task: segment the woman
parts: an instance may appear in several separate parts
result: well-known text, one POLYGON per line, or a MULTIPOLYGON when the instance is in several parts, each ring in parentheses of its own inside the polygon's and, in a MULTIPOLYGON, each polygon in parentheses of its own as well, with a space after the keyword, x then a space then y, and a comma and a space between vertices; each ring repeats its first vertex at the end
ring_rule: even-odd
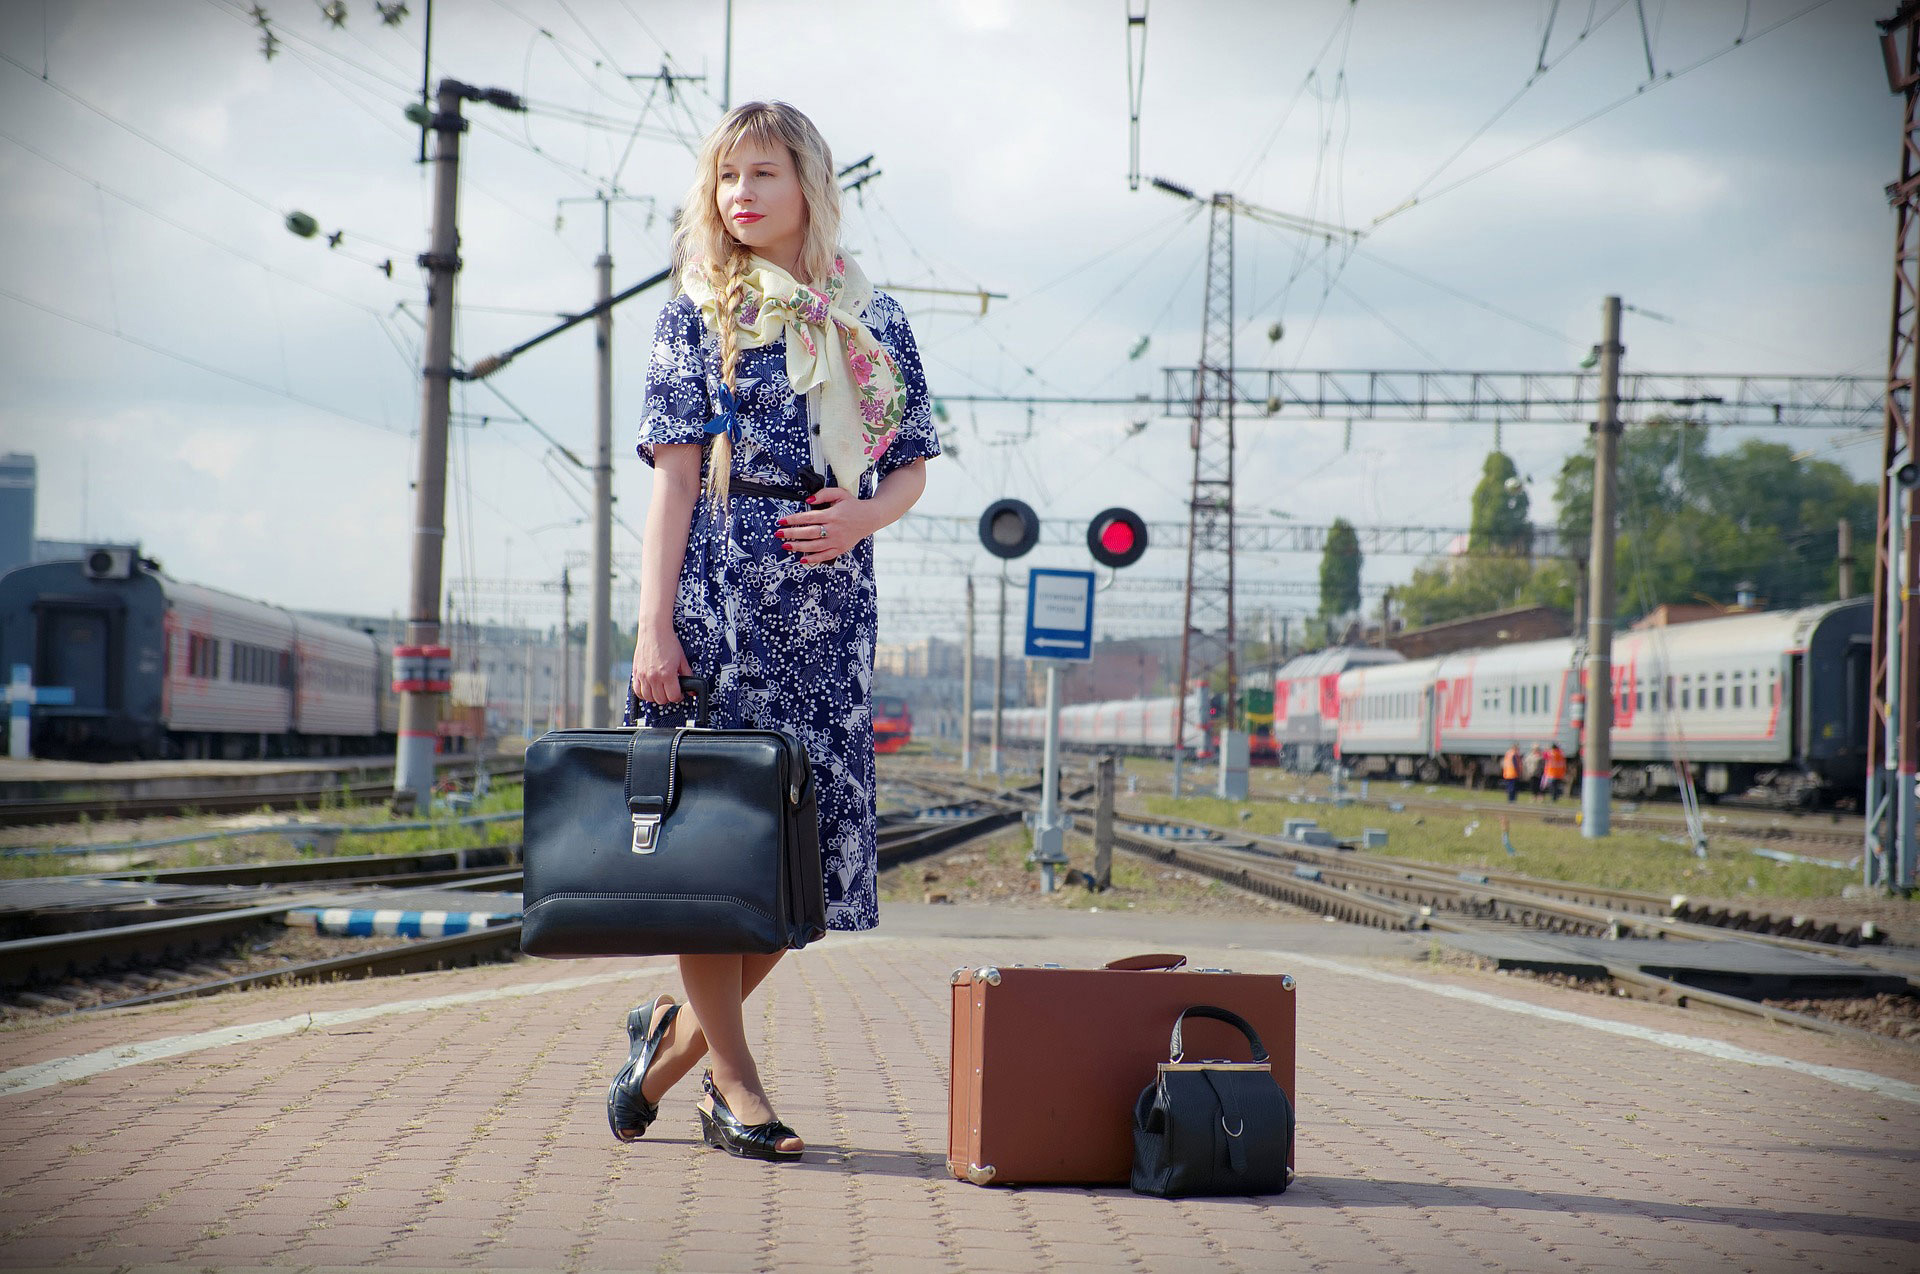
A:
MULTIPOLYGON (((639 724, 672 727, 689 719, 677 678, 695 672, 710 684, 715 728, 780 728, 804 741, 815 769, 829 929, 862 930, 877 924, 871 677, 877 622, 871 535, 904 515, 924 490, 924 461, 940 452, 913 337, 898 303, 874 289, 837 244, 840 199, 829 149, 809 119, 787 104, 753 102, 732 110, 704 143, 674 238, 677 294, 662 313, 652 354, 639 453, 656 471, 642 554, 641 609, 632 680, 639 724)), ((630 1058, 609 1090, 609 1122, 620 1141, 644 1134, 664 1093, 710 1051, 711 1064, 699 1110, 705 1140, 736 1155, 772 1160, 797 1158, 805 1144, 772 1110, 745 1035, 741 1003, 781 959, 779 954, 680 956, 685 1005, 665 996, 628 1014, 630 1058)))

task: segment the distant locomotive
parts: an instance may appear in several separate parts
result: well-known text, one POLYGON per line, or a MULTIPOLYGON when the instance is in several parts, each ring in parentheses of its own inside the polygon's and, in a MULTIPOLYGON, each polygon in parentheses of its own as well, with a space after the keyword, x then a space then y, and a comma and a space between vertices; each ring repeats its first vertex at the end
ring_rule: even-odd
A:
MULTIPOLYGON (((1762 789, 1790 804, 1808 804, 1858 794, 1864 786, 1869 707, 1870 601, 1859 599, 1786 611, 1742 615, 1617 634, 1612 645, 1612 753, 1615 795, 1634 798, 1677 788, 1685 770, 1708 796, 1762 789)), ((1392 774, 1430 782, 1448 777, 1475 783, 1498 774, 1500 756, 1509 748, 1557 743, 1571 756, 1578 751, 1584 704, 1581 683, 1585 643, 1559 638, 1344 672, 1339 679, 1338 755, 1357 774, 1392 774)))
POLYGON ((873 700, 872 721, 876 753, 891 753, 901 751, 912 739, 912 714, 907 700, 900 696, 876 694, 873 700))
POLYGON ((0 576, 0 667, 28 664, 36 684, 71 688, 72 705, 33 707, 31 743, 35 755, 81 759, 220 758, 362 754, 393 750, 398 706, 390 691, 390 657, 367 633, 295 615, 284 609, 169 578, 129 549, 97 549, 82 560, 27 565, 0 576))
MULTIPOLYGON (((1342 675, 1351 669, 1401 662, 1404 657, 1396 651, 1374 647, 1338 646, 1298 655, 1279 668, 1274 679, 1271 729, 1275 762, 1285 768, 1309 773, 1323 768, 1333 762, 1340 712, 1340 684, 1342 675)), ((1250 715, 1249 724, 1257 730, 1250 715)))

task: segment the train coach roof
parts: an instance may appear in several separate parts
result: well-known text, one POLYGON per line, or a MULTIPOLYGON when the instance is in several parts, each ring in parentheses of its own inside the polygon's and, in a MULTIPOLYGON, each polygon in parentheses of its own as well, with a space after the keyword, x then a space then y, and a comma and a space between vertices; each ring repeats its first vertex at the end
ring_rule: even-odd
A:
POLYGON ((326 640, 363 648, 373 644, 373 639, 363 632, 296 614, 283 607, 246 598, 210 587, 184 582, 162 574, 155 574, 170 605, 200 608, 210 612, 239 617, 293 634, 305 640, 326 640))
POLYGON ((1351 668, 1404 662, 1404 656, 1393 650, 1369 647, 1342 646, 1328 648, 1297 656, 1281 666, 1276 675, 1276 680, 1293 680, 1318 677, 1343 672, 1351 668))
POLYGON ((1616 645, 1636 645, 1643 649, 1678 653, 1695 651, 1727 656, 1749 651, 1772 655, 1805 648, 1815 629, 1824 619, 1846 610, 1867 608, 1871 599, 1862 598, 1788 610, 1738 614, 1682 624, 1628 630, 1615 635, 1616 645))

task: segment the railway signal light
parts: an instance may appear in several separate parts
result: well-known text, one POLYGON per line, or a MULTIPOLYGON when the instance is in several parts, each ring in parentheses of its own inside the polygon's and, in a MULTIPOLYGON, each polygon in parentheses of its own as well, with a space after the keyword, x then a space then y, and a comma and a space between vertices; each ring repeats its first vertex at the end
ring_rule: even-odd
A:
POLYGON ((1106 567, 1117 568, 1129 566, 1139 559, 1147 547, 1148 537, 1144 521, 1130 509, 1115 507, 1106 510, 1095 516, 1089 524, 1087 535, 1088 547, 1096 561, 1106 567))
POLYGON ((1024 502, 1016 499, 1001 499, 988 506, 979 521, 979 533, 982 544, 991 553, 1003 559, 1013 559, 1024 555, 1037 544, 1040 532, 1039 520, 1033 509, 1024 502))

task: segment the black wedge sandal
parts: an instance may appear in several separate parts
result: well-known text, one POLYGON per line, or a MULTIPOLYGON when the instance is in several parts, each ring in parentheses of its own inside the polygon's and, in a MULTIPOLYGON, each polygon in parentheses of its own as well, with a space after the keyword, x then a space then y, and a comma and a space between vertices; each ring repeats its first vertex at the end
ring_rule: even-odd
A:
POLYGON ((627 1016, 627 1029, 630 1040, 630 1056, 611 1084, 608 1092, 607 1109, 610 1128, 615 1138, 623 1143, 638 1140, 659 1115, 658 1105, 644 1100, 642 1088, 647 1073, 678 1012, 680 1004, 670 1002, 663 1007, 657 1001, 635 1008, 627 1016))
POLYGON ((713 1112, 698 1106, 703 1137, 707 1145, 722 1149, 735 1156, 774 1162, 789 1162, 799 1160, 805 1151, 782 1151, 777 1148, 779 1142, 788 1138, 800 1139, 797 1132, 778 1119, 750 1126, 740 1122, 716 1089, 710 1071, 703 1079, 704 1093, 713 1100, 713 1112))

